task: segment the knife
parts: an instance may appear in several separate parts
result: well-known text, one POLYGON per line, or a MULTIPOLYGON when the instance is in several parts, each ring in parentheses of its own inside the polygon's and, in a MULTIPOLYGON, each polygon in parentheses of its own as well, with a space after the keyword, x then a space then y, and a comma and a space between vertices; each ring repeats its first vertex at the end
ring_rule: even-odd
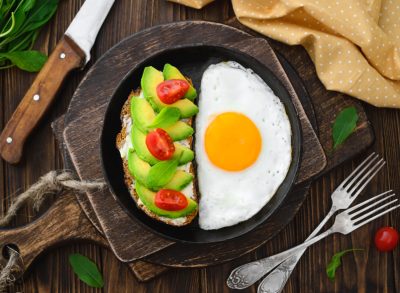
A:
POLYGON ((28 137, 49 108, 68 73, 74 69, 84 67, 90 59, 90 52, 99 31, 115 0, 86 0, 68 28, 63 37, 57 45, 46 63, 25 95, 0 135, 0 154, 5 161, 14 164, 19 162, 22 156, 24 144, 28 137))

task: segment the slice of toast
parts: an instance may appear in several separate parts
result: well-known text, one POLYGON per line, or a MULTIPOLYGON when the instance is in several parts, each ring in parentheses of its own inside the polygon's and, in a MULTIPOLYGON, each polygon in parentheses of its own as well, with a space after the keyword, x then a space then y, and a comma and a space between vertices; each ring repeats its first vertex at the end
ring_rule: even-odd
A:
MULTIPOLYGON (((135 189, 135 180, 131 175, 128 169, 128 165, 127 156, 122 159, 123 163, 124 177, 125 183, 129 191, 137 206, 142 210, 149 216, 154 219, 165 223, 166 224, 174 226, 181 226, 188 225, 196 216, 198 212, 198 208, 190 214, 180 218, 173 219, 158 215, 149 210, 143 203, 138 196, 135 189)), ((117 134, 116 141, 116 145, 119 151, 123 147, 128 136, 128 131, 129 129, 127 121, 131 121, 129 122, 132 123, 130 110, 130 101, 132 97, 140 95, 141 90, 139 89, 133 92, 132 92, 123 106, 120 115, 122 126, 121 132, 117 134)), ((193 191, 193 198, 197 203, 198 199, 195 186, 193 180, 187 188, 191 188, 193 191)), ((189 137, 186 141, 189 145, 190 148, 192 148, 193 137, 189 137)), ((189 170, 194 176, 194 168, 192 162, 190 162, 189 170)), ((188 119, 184 121, 190 124, 192 123, 192 119, 188 119)))

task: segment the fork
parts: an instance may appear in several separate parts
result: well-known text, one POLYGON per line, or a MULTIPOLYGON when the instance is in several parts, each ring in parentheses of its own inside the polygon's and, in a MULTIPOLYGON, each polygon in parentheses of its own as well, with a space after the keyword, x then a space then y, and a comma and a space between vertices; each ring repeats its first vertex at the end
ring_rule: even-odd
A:
MULTIPOLYGON (((383 159, 378 160, 379 156, 373 152, 338 186, 332 194, 332 205, 330 210, 325 218, 313 232, 306 241, 314 237, 334 214, 336 211, 348 208, 355 199, 383 166, 385 163, 383 159)), ((252 285, 263 276, 270 271, 263 268, 263 262, 260 260, 243 265, 233 270, 227 281, 227 285, 233 289, 243 289, 252 285), (247 267, 252 267, 252 270, 246 270, 247 267), (247 282, 241 282, 240 279, 245 279, 247 282)), ((280 292, 284 286, 294 268, 306 249, 303 249, 280 265, 268 276, 264 280, 259 287, 259 292, 264 292, 261 290, 268 284, 269 288, 267 292, 280 292)))
POLYGON ((295 247, 280 253, 252 263, 244 265, 234 270, 228 279, 227 283, 230 288, 236 288, 234 287, 246 288, 253 279, 248 280, 240 276, 244 275, 249 276, 253 274, 264 275, 282 262, 313 244, 334 233, 340 233, 345 235, 353 231, 375 219, 399 207, 400 205, 397 205, 390 207, 389 206, 395 203, 399 199, 394 199, 373 209, 372 208, 385 201, 386 201, 396 195, 389 190, 365 201, 351 208, 344 211, 336 216, 334 224, 328 230, 313 238, 295 247), (378 200, 372 204, 366 205, 374 200, 378 200), (389 196, 382 197, 390 192, 389 196))

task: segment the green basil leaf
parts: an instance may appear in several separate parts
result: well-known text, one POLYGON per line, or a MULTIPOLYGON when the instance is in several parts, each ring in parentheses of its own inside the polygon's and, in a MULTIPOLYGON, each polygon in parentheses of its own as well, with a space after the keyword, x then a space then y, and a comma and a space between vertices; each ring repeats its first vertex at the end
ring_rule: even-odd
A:
POLYGON ((72 267, 74 272, 79 278, 83 282, 92 287, 99 288, 103 288, 104 284, 103 278, 97 267, 97 265, 88 258, 80 254, 70 254, 69 257, 69 262, 72 267))
POLYGON ((47 56, 40 52, 36 51, 16 51, 18 52, 0 53, 0 57, 2 57, 6 58, 10 60, 12 64, 16 65, 19 68, 23 70, 31 72, 35 72, 39 71, 47 60, 47 56))
POLYGON ((159 112, 152 122, 148 127, 151 128, 164 128, 172 125, 178 121, 180 117, 181 114, 179 109, 174 107, 165 107, 159 112))
POLYGON ((57 9, 59 0, 45 0, 37 2, 36 3, 36 4, 29 14, 23 27, 24 31, 30 31, 35 30, 41 27, 50 20, 51 17, 53 16, 57 9))
POLYGON ((22 9, 24 12, 28 12, 35 6, 36 0, 26 0, 23 2, 22 9))
POLYGON ((333 145, 333 149, 335 149, 345 141, 354 131, 356 127, 357 122, 359 118, 357 111, 355 107, 349 107, 342 110, 337 116, 333 125, 332 129, 333 145))
POLYGON ((341 264, 341 259, 346 253, 354 251, 363 251, 363 249, 349 249, 337 253, 334 255, 329 263, 326 268, 326 272, 329 279, 334 280, 336 271, 337 269, 341 264))
POLYGON ((171 159, 173 160, 163 161, 157 163, 150 168, 147 179, 146 186, 148 186, 152 189, 157 189, 161 188, 167 184, 173 177, 174 176, 178 166, 179 159, 171 159))

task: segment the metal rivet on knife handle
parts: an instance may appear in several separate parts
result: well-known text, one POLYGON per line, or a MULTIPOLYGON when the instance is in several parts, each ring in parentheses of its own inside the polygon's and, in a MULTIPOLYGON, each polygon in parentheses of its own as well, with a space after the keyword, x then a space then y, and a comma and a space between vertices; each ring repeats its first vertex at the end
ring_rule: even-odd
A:
POLYGON ((14 164, 19 162, 22 156, 23 148, 27 138, 44 115, 49 108, 65 78, 72 69, 81 67, 85 59, 84 53, 68 37, 64 37, 59 43, 40 72, 8 122, 4 128, 0 136, 0 154, 5 161, 14 164), (59 58, 62 53, 69 57, 63 60, 59 58))
POLYGON ((66 58, 66 54, 65 53, 61 53, 60 55, 60 59, 65 59, 66 58))

